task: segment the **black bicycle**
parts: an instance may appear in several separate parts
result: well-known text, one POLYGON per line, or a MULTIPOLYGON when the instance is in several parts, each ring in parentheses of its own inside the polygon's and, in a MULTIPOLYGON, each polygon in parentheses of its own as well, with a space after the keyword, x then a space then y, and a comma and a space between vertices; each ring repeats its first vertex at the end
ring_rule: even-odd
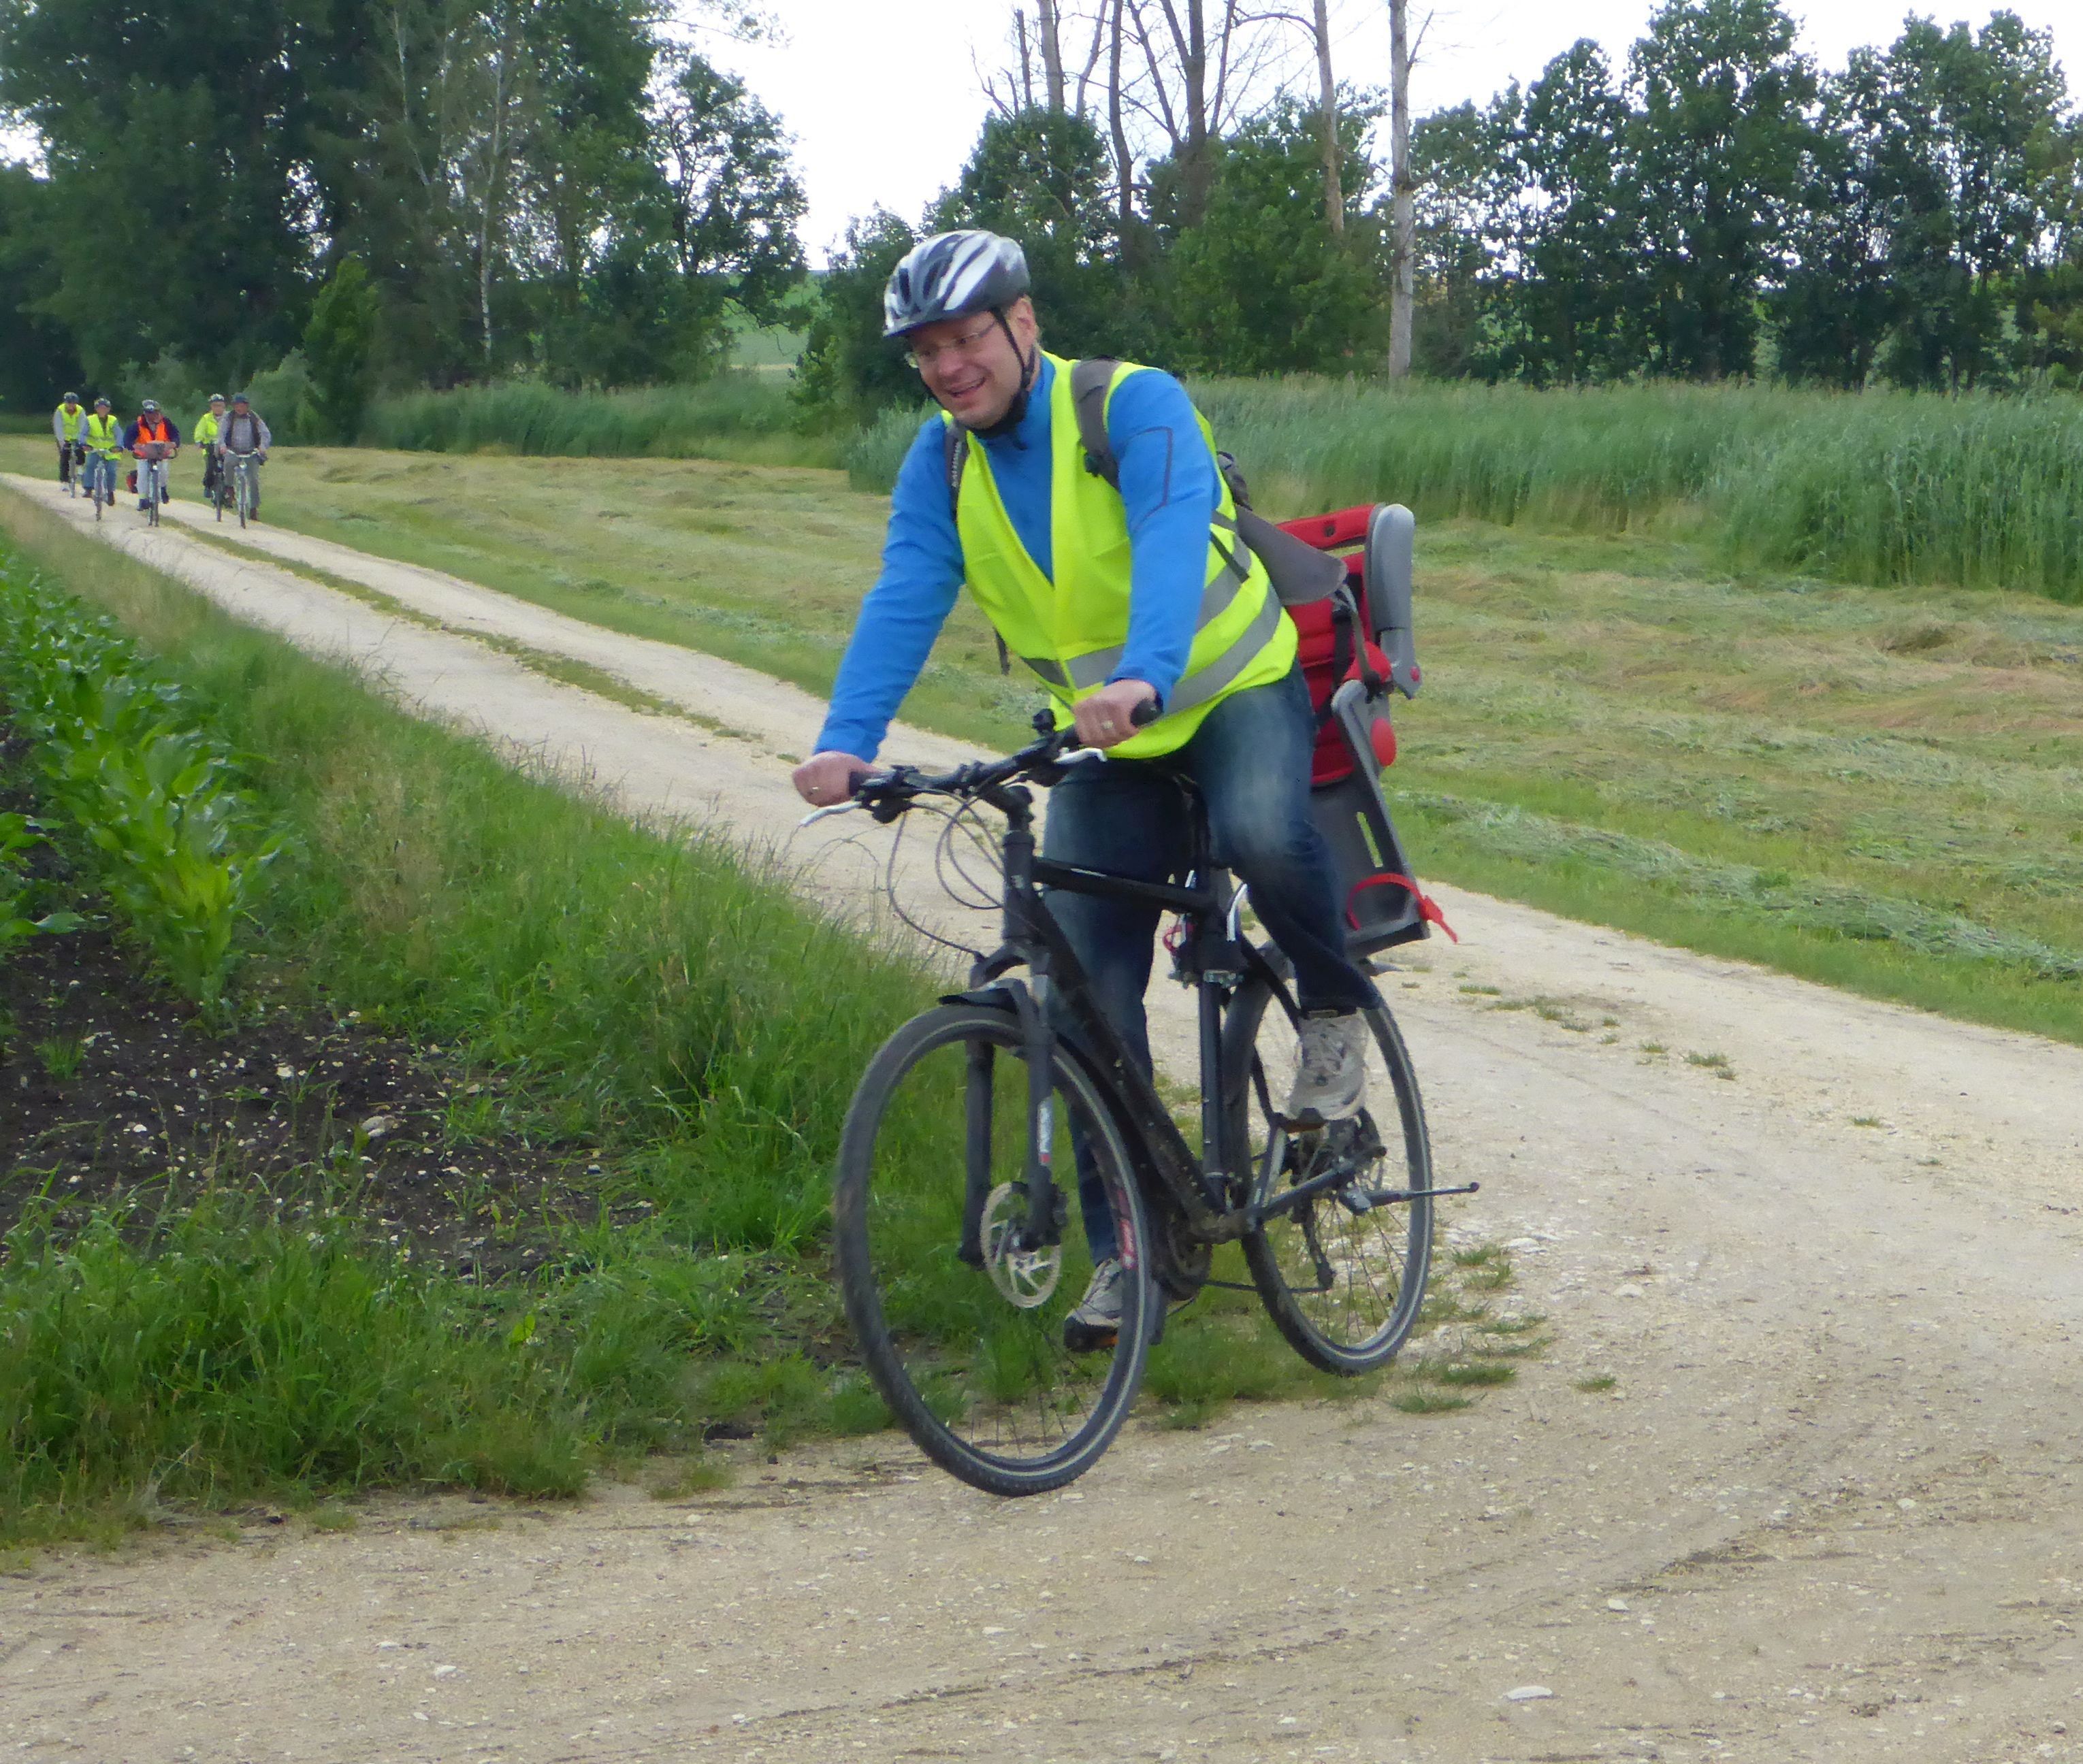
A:
POLYGON ((1183 884, 1154 884, 1054 862, 1037 855, 1031 784, 1057 783, 1070 766, 1105 759, 1055 731, 1009 757, 935 775, 902 766, 860 779, 851 803, 889 824, 931 798, 954 804, 950 826, 986 807, 1002 816, 1002 943, 974 964, 969 989, 905 1024, 872 1060, 849 1108, 835 1176, 834 1245, 845 1307, 875 1386, 923 1450, 965 1482, 1002 1496, 1041 1492, 1069 1483, 1097 1461, 1127 1416, 1168 1301, 1183 1304, 1211 1282, 1213 1247, 1237 1242, 1257 1292, 1287 1340, 1313 1366, 1354 1375, 1387 1363, 1417 1322, 1430 1269, 1434 1197, 1474 1188, 1435 1189, 1418 1086, 1402 1038, 1386 1008, 1371 1011, 1370 1108, 1350 1121, 1291 1133, 1277 1113, 1295 1062, 1299 1016, 1284 956, 1252 941, 1241 922, 1246 895, 1210 857, 1205 818, 1194 803, 1194 864, 1183 884), (1198 1150, 1099 1008, 1043 889, 1141 901, 1180 915, 1172 947, 1175 976, 1197 990, 1200 1082, 1198 1150), (1093 1348, 1064 1325, 1094 1268, 1111 1250, 1123 1264, 1122 1323, 1112 1341, 1093 1348))

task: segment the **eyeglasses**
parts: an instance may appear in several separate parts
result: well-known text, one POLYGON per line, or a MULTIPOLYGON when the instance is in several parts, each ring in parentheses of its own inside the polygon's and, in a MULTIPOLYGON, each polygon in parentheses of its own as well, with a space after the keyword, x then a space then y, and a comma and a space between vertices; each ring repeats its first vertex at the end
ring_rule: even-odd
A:
POLYGON ((944 359, 974 357, 983 341, 997 329, 999 321, 994 318, 986 319, 978 327, 938 345, 915 346, 906 349, 905 357, 911 365, 923 373, 932 369, 944 359))

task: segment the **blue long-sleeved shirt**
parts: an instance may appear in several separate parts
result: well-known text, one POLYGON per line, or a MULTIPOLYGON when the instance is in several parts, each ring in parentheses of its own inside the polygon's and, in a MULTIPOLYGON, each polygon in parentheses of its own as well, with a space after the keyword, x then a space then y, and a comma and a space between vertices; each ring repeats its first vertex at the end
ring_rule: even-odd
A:
MULTIPOLYGON (((1216 470, 1183 386, 1168 373, 1151 369, 1127 377, 1113 392, 1108 409, 1108 436, 1118 461, 1131 550, 1131 589, 1126 647, 1111 679, 1141 679, 1168 699, 1187 663, 1205 581, 1210 521, 1220 501, 1216 470)), ((879 577, 864 601, 834 687, 830 707, 814 748, 874 759, 890 720, 922 669, 964 579, 963 557, 945 481, 944 426, 937 416, 926 421, 899 469, 879 577)), ((1045 357, 1025 416, 1011 434, 982 441, 1005 509, 1021 542, 1044 575, 1053 577, 1051 397, 1055 365, 1045 357)))

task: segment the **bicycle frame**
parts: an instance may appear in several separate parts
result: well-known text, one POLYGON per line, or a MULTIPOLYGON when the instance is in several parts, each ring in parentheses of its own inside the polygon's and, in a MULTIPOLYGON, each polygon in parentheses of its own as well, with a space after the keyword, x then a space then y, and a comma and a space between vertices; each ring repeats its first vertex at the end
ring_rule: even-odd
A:
POLYGON ((242 487, 250 493, 257 491, 258 456, 256 451, 237 452, 226 449, 221 453, 220 471, 228 470, 234 475, 230 479, 234 505, 242 487))
MULTIPOLYGON (((1262 976, 1285 1000, 1287 989, 1262 956, 1237 933, 1238 893, 1227 872, 1210 863, 1204 830, 1196 817, 1193 876, 1207 880, 1194 886, 1154 883, 1040 857, 1033 833, 1032 791, 1015 784, 984 791, 981 799, 1006 815, 1003 943, 972 968, 970 998, 1004 997, 1020 1020, 1029 1053, 1028 1206, 1020 1247, 1033 1250, 1058 1240, 1060 1217, 1050 1160, 1054 1131, 1049 1071, 1060 1019, 1067 1015, 1069 1034, 1135 1140, 1132 1147, 1180 1213, 1194 1241, 1211 1244, 1236 1240, 1265 1217, 1254 1194, 1233 1187, 1232 1129, 1219 1083, 1223 1006, 1247 971, 1262 976), (1185 918, 1197 996, 1203 1154, 1197 1157, 1122 1037, 1095 1002, 1084 971, 1042 892, 1046 888, 1134 902, 1178 912, 1185 918), (1004 977, 1016 966, 1027 969, 1029 981, 1004 977)), ((968 1166, 962 1246, 965 1260, 982 1260, 978 1229, 989 1188, 988 1065, 971 1074, 968 1166)))

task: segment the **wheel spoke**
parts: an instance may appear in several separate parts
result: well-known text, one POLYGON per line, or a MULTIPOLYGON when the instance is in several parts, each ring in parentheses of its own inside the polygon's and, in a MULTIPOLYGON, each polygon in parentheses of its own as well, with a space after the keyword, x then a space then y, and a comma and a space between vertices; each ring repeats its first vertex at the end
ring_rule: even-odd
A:
MULTIPOLYGON (((1341 1196, 1394 1188, 1422 1192, 1430 1188, 1429 1154, 1416 1088, 1400 1037, 1385 1011, 1375 1014, 1369 1040, 1367 1117, 1357 1122, 1315 1131, 1300 1137, 1301 1150, 1273 1171, 1268 1201, 1331 1168, 1331 1158, 1350 1158, 1355 1166, 1347 1180, 1268 1219, 1261 1231, 1244 1240, 1247 1259, 1270 1312, 1290 1341, 1312 1363, 1335 1372, 1361 1371, 1390 1358, 1415 1321, 1429 1268, 1431 1216, 1430 1199, 1379 1205, 1356 1212, 1341 1196), (1370 1129, 1380 1149, 1366 1155, 1370 1129)), ((1274 1117, 1274 1098, 1283 1094, 1295 1072, 1298 1045, 1294 1025, 1269 990, 1261 988, 1236 1006, 1231 1058, 1249 1070, 1249 1081, 1231 1087, 1242 1099, 1240 1125, 1255 1165, 1275 1155, 1282 1131, 1274 1117)))
POLYGON ((957 1005, 929 1013, 892 1039, 869 1069, 849 1116, 835 1201, 835 1241, 849 1314, 877 1386, 923 1448, 955 1475, 999 1493, 1021 1493, 1061 1484, 1090 1465, 1118 1428, 1139 1380, 1147 1298, 1140 1279, 1125 1280, 1122 1324, 1114 1344, 1093 1351, 1074 1351, 1065 1329, 1107 1247, 1095 1230, 1141 1249, 1143 1222, 1118 1140, 1087 1081, 1068 1066, 1058 1070, 1053 1167, 1068 1192, 1060 1243, 1025 1255, 1016 1245, 1026 1216, 1027 1063, 1012 1020, 1003 1013, 957 1005), (989 1199, 981 1230, 987 1266, 972 1268, 958 1258, 971 1146, 989 1167, 978 1171, 989 1199), (1085 1145, 1108 1199, 1088 1225, 1077 1192, 1077 1142, 1085 1145), (990 1091, 990 1108, 980 1116, 966 1087, 977 1071, 990 1091), (973 1064, 970 1050, 982 1040, 995 1057, 973 1064))

